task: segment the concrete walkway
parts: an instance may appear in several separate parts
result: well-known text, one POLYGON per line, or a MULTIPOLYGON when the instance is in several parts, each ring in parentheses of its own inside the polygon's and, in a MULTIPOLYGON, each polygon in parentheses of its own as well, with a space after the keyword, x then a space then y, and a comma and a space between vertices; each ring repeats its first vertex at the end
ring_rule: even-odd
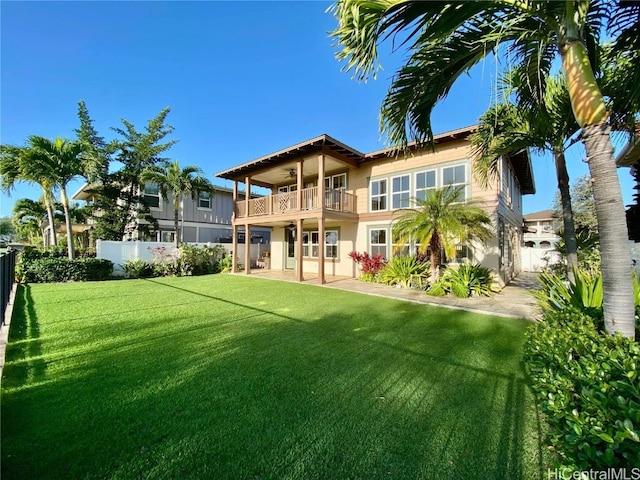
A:
MULTIPOLYGON (((539 319, 539 313, 535 299, 532 295, 532 291, 538 287, 537 277, 535 273, 522 272, 498 293, 491 297, 476 297, 461 299, 451 295, 440 297, 431 296, 422 291, 409 289, 397 288, 385 285, 360 281, 349 277, 327 276, 324 288, 333 288, 377 296, 448 308, 457 309, 512 318, 523 318, 531 320, 539 319)), ((260 278, 288 281, 296 282, 293 272, 259 269, 251 271, 251 275, 260 278)), ((317 285, 317 276, 307 274, 303 283, 317 285)))

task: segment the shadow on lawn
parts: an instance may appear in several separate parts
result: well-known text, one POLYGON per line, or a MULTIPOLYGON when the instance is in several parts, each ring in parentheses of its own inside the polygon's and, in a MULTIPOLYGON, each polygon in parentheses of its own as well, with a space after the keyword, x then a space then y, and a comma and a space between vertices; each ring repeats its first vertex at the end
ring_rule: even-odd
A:
MULTIPOLYGON (((322 306, 313 318, 302 318, 160 282, 150 281, 167 288, 212 299, 211 318, 175 331, 171 342, 166 335, 150 335, 118 347, 86 353, 81 377, 63 379, 9 395, 7 410, 29 403, 36 421, 46 422, 47 427, 26 432, 26 440, 11 442, 25 426, 3 417, 3 431, 9 440, 3 450, 3 478, 201 478, 304 479, 323 478, 412 479, 416 478, 497 479, 542 478, 539 445, 531 446, 537 432, 535 412, 519 366, 519 329, 511 329, 508 319, 477 323, 477 317, 463 312, 376 300, 377 310, 370 309, 371 298, 339 292, 331 294, 335 304, 322 306), (352 318, 338 307, 347 300, 370 312, 366 321, 352 318), (37 461, 28 455, 34 444, 39 446, 37 461), (499 334, 511 348, 490 340, 499 334), (217 318, 224 315, 237 315, 232 319, 217 318), (80 437, 79 442, 60 441, 80 437), (46 403, 44 412, 36 408, 46 403)), ((167 310, 166 321, 185 321, 167 310)))
POLYGON ((38 381, 44 378, 46 374, 46 363, 42 355, 42 342, 40 338, 40 327, 37 316, 34 302, 31 292, 31 287, 27 284, 20 284, 17 289, 14 308, 14 312, 8 341, 10 346, 6 354, 6 364, 20 364, 12 370, 12 374, 8 381, 8 386, 15 384, 22 384, 32 380, 38 381))

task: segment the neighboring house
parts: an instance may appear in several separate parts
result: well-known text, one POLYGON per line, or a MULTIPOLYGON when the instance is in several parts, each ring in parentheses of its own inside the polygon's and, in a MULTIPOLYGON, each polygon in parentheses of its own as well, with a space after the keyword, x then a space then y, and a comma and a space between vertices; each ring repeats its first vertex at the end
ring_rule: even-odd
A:
POLYGON ((553 210, 545 210, 524 215, 524 231, 523 238, 524 246, 533 248, 548 249, 554 248, 554 244, 562 238, 556 232, 559 220, 556 214, 553 210))
MULTIPOLYGON (((180 213, 181 240, 185 242, 198 243, 233 243, 231 226, 233 209, 232 190, 224 187, 216 186, 214 195, 204 192, 195 200, 188 194, 184 196, 180 213)), ((144 198, 160 228, 149 235, 144 235, 135 228, 130 240, 137 240, 167 242, 174 242, 174 215, 172 195, 168 193, 168 201, 164 201, 156 184, 146 184, 144 188, 144 198)), ((269 244, 271 232, 269 228, 257 228, 252 231, 251 238, 251 243, 269 244)), ((73 196, 73 200, 82 200, 91 203, 92 195, 88 184, 84 184, 73 196)), ((239 242, 244 244, 244 235, 239 232, 239 242)))
MULTIPOLYGON (((235 203, 233 230, 245 229, 250 232, 257 228, 272 228, 270 265, 272 269, 295 271, 300 282, 306 273, 317 274, 319 283, 324 283, 326 274, 356 277, 358 271, 348 254, 352 251, 379 253, 389 259, 397 247, 405 251, 415 252, 416 244, 397 246, 392 243, 391 228, 399 208, 411 206, 410 199, 421 196, 425 190, 449 184, 464 185, 464 198, 477 200, 493 218, 496 236, 486 248, 480 245, 459 245, 456 261, 466 258, 484 265, 499 273, 501 280, 506 283, 521 270, 520 250, 522 243, 522 195, 535 192, 530 160, 527 152, 502 158, 500 163, 501 181, 494 188, 484 189, 473 180, 469 136, 477 127, 469 127, 434 136, 435 151, 410 145, 409 153, 398 156, 390 149, 364 154, 328 136, 323 135, 218 173, 217 177, 233 181, 233 199, 235 203), (253 185, 271 189, 271 195, 253 199, 246 198, 253 185), (244 184, 245 195, 238 195, 238 184, 244 184)), ((250 273, 245 259, 245 272, 250 273)))
POLYGON ((636 125, 635 133, 616 158, 616 163, 618 167, 628 167, 632 176, 635 178, 636 182, 634 189, 636 191, 633 205, 628 205, 626 213, 629 232, 629 237, 635 243, 640 242, 640 121, 636 125))

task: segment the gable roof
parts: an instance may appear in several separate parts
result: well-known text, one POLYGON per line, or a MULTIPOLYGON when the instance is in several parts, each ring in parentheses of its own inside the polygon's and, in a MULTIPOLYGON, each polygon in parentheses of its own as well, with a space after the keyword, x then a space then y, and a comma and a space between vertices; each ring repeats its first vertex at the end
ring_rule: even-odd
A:
POLYGON ((542 211, 534 212, 524 215, 523 217, 525 221, 549 220, 553 220, 557 218, 555 211, 551 209, 547 209, 542 211))

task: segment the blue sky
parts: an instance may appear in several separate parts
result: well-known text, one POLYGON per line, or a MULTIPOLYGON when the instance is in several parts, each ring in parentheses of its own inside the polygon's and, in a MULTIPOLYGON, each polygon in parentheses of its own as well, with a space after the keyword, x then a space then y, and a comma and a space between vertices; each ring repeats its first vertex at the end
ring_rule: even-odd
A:
MULTIPOLYGON (((324 11, 331 3, 319 1, 201 2, 28 2, 1 1, 0 6, 0 143, 22 145, 30 134, 73 138, 77 122, 77 101, 84 100, 100 134, 111 140, 117 135, 109 128, 121 126, 121 117, 133 123, 140 131, 163 107, 172 107, 167 122, 176 128, 171 138, 180 140, 167 154, 184 165, 197 164, 210 179, 214 173, 325 133, 365 153, 387 146, 378 129, 378 111, 391 77, 404 58, 403 51, 390 55, 390 45, 380 49, 383 68, 375 81, 358 83, 340 69, 328 32, 335 28, 335 19, 324 11)), ((488 64, 475 68, 468 77, 461 78, 447 98, 435 109, 432 121, 436 134, 474 124, 489 104, 496 85, 495 65, 488 64)), ((537 195, 523 197, 524 213, 550 208, 556 188, 555 171, 551 157, 533 157, 537 195)), ((39 198, 39 189, 20 185, 10 196, 0 194, 0 216, 9 216, 14 202, 21 197, 39 198)), ((569 171, 573 179, 588 172, 580 145, 568 153, 569 171)), ((632 203, 632 180, 626 168, 620 172, 625 204, 632 203)), ((80 180, 70 187, 74 190, 81 184, 80 180)), ((229 186, 216 178, 218 184, 229 186)))

